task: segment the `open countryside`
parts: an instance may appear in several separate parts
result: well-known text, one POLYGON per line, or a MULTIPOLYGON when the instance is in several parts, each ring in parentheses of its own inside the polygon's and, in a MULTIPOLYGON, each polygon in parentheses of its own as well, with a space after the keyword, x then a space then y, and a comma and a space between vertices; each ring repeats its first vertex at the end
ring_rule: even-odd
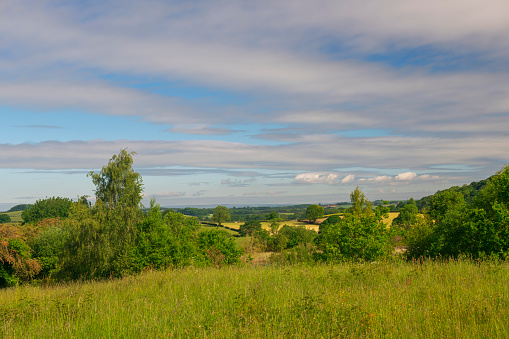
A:
POLYGON ((352 192, 350 204, 343 204, 342 212, 325 215, 325 207, 317 205, 264 208, 266 215, 244 214, 248 221, 231 222, 230 209, 219 205, 209 214, 196 208, 188 211, 203 214, 203 220, 159 207, 154 199, 149 209, 141 209, 142 177, 132 169, 133 154, 123 150, 98 172, 90 175, 97 188, 97 200, 93 206, 84 197, 77 200, 55 197, 44 199, 19 211, 2 213, 14 219, 0 225, 0 302, 0 332, 3 337, 77 337, 128 336, 181 337, 198 336, 223 338, 242 336, 266 338, 323 336, 370 337, 390 336, 463 337, 502 337, 509 333, 509 301, 506 280, 509 276, 507 223, 509 214, 509 167, 505 167, 480 185, 476 183, 448 189, 422 199, 396 203, 383 202, 375 208, 358 188, 352 192), (277 213, 278 209, 295 209, 293 214, 277 213), (451 236, 451 232, 470 235, 466 237, 451 236), (300 221, 284 219, 297 214, 300 221))
POLYGON ((509 338, 509 0, 415 0, 279 0, 271 1, 91 0, 0 0, 0 338, 198 338, 202 339, 371 338, 509 338))

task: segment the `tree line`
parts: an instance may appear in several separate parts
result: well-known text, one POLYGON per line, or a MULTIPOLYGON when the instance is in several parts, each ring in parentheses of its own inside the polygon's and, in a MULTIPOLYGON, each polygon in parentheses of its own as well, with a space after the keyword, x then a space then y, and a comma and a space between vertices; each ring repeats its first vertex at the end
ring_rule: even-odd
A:
MULTIPOLYGON (((95 186, 95 203, 91 204, 85 195, 76 201, 65 198, 54 197, 40 200, 22 212, 24 225, 10 224, 0 227, 0 286, 5 287, 32 280, 60 281, 119 277, 140 272, 146 269, 161 269, 191 266, 219 266, 239 263, 243 253, 229 233, 220 229, 202 229, 198 218, 170 210, 163 211, 154 199, 147 210, 141 204, 143 185, 141 176, 133 170, 133 154, 123 150, 115 156, 99 171, 88 174, 95 186)), ((301 227, 285 225, 283 214, 273 210, 263 216, 269 223, 269 228, 263 228, 259 220, 248 220, 240 225, 239 234, 250 239, 250 245, 262 251, 274 252, 273 261, 288 263, 305 261, 309 262, 372 261, 392 258, 396 242, 406 247, 405 257, 409 260, 424 258, 454 258, 468 256, 473 258, 496 257, 505 259, 509 250, 509 167, 505 166, 478 188, 474 195, 470 189, 467 200, 464 193, 469 190, 453 188, 439 192, 426 199, 426 204, 419 210, 417 202, 411 199, 399 206, 400 214, 389 228, 385 221, 390 209, 385 203, 374 207, 358 187, 351 193, 349 206, 342 215, 331 215, 320 223, 318 232, 301 227)), ((220 225, 230 220, 232 210, 219 205, 210 211, 211 219, 220 225)), ((304 216, 312 222, 324 216, 325 208, 319 205, 307 205, 304 216)))

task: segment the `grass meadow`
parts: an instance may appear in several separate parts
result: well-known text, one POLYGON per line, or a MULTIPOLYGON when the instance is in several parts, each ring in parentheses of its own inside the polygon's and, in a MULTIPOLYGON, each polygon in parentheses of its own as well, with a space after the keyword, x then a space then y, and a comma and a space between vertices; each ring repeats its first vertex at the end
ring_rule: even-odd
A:
POLYGON ((502 262, 472 262, 468 260, 459 261, 411 263, 397 261, 385 263, 360 264, 353 263, 307 266, 243 265, 219 268, 192 268, 163 271, 151 271, 117 280, 81 282, 49 286, 22 286, 0 290, 0 338, 119 338, 337 338, 378 338, 385 337, 410 338, 509 338, 509 264, 502 262))

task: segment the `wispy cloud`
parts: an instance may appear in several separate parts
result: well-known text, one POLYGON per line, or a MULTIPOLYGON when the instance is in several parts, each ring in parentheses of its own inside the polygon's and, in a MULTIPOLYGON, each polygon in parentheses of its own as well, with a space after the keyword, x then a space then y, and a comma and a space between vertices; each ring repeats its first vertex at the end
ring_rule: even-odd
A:
MULTIPOLYGON (((135 162, 141 173, 161 182, 167 177, 179 176, 188 189, 192 183, 221 182, 220 188, 237 187, 256 185, 287 185, 288 190, 331 191, 354 181, 384 189, 383 185, 422 186, 434 191, 445 178, 437 166, 469 166, 463 180, 485 179, 507 162, 509 95, 509 3, 503 0, 471 1, 356 1, 346 0, 253 2, 248 7, 242 2, 193 2, 153 1, 148 5, 132 0, 123 1, 120 10, 116 1, 55 6, 51 1, 21 0, 2 4, 2 29, 0 33, 0 107, 5 126, 29 128, 17 144, 9 140, 21 131, 8 127, 0 138, 0 169, 21 169, 57 171, 99 169, 110 156, 127 147, 138 153, 135 162), (108 132, 79 141, 75 131, 86 127, 69 124, 76 111, 90 118, 91 127, 97 117, 112 119, 121 132, 123 120, 157 127, 161 134, 157 137, 140 133, 134 128, 113 139, 108 132), (50 135, 52 141, 34 142, 30 134, 50 135)), ((285 193, 297 199, 297 191, 285 193)))

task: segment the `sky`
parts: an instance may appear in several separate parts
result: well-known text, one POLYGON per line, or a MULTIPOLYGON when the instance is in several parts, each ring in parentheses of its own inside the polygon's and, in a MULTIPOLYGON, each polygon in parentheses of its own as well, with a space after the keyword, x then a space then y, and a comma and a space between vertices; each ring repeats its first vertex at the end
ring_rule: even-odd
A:
POLYGON ((509 163, 509 8, 508 0, 452 0, 216 1, 97 0, 81 1, 16 0, 0 2, 0 210, 54 196, 73 198, 84 195, 94 196, 94 187, 87 173, 96 172, 123 149, 134 152, 134 169, 143 176, 145 205, 153 197, 162 206, 305 204, 349 201, 349 193, 358 186, 369 199, 400 200, 425 196, 446 188, 485 179, 509 163))

